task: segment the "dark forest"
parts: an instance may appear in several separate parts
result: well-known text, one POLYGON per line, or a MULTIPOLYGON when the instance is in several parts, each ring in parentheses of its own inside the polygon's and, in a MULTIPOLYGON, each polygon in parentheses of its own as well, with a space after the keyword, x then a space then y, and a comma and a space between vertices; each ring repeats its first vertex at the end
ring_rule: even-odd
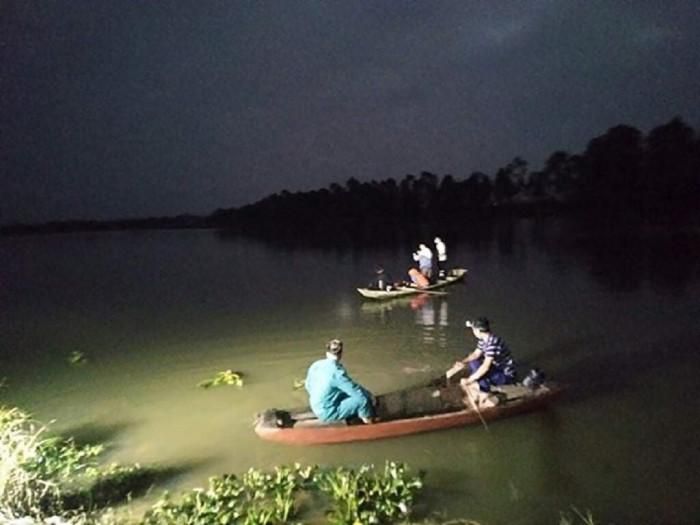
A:
POLYGON ((438 175, 425 170, 418 175, 408 174, 398 181, 392 178, 362 183, 355 178, 314 191, 292 193, 286 190, 240 208, 219 209, 207 216, 187 215, 106 221, 59 221, 37 225, 15 224, 3 226, 0 231, 5 234, 168 228, 216 228, 232 234, 278 239, 293 238, 342 241, 353 238, 382 239, 417 227, 434 231, 457 232, 466 224, 507 216, 537 216, 571 213, 594 220, 632 225, 661 225, 674 228, 697 225, 700 197, 700 138, 694 129, 677 116, 667 123, 654 128, 646 135, 630 125, 619 125, 590 140, 582 153, 572 154, 561 150, 552 153, 539 171, 531 171, 526 160, 517 157, 493 174, 474 172, 462 178, 450 174, 438 175))

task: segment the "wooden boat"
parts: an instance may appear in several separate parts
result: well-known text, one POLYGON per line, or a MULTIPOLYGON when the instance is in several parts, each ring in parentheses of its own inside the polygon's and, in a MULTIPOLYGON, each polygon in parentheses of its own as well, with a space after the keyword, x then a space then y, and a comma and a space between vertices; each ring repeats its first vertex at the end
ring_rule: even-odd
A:
POLYGON ((444 279, 440 279, 435 283, 423 288, 410 285, 396 287, 389 290, 383 290, 368 288, 357 288, 357 290, 363 297, 376 300, 383 300, 395 298, 413 294, 428 293, 432 290, 438 289, 462 280, 465 276, 468 270, 461 268, 456 268, 449 271, 444 279))
POLYGON ((258 415, 255 430, 259 437, 271 441, 293 445, 327 444, 381 439, 475 424, 484 424, 488 421, 542 408, 560 394, 562 388, 554 383, 546 383, 533 389, 518 384, 493 388, 493 394, 499 400, 495 406, 478 408, 474 403, 467 403, 458 383, 446 384, 443 377, 429 384, 378 396, 377 411, 379 422, 364 425, 361 421, 320 422, 308 408, 303 408, 288 410, 270 409, 258 415))

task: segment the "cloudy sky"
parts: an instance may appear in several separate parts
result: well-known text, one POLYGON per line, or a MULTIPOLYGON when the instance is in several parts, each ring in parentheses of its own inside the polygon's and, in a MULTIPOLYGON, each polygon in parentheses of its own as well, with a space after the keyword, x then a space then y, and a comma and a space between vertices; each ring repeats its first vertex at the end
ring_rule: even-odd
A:
POLYGON ((700 121, 700 1, 588 0, 456 0, 452 1, 348 0, 0 0, 0 224, 69 219, 99 219, 204 213, 253 202, 274 192, 316 189, 354 177, 360 180, 395 178, 424 171, 461 178, 476 170, 492 173, 519 154, 535 169, 557 148, 580 153, 589 139, 622 122, 646 131, 678 115, 697 129, 700 121))

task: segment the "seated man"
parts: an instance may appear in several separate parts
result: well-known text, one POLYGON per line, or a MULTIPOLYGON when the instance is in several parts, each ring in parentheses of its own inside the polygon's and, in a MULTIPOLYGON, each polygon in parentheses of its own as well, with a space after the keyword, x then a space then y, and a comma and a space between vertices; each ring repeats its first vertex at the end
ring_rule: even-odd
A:
POLYGON ((341 363, 343 348, 343 342, 337 339, 333 339, 326 346, 326 357, 313 363, 308 369, 305 386, 309 396, 310 406, 315 415, 322 421, 335 421, 358 417, 365 423, 372 423, 374 419, 373 407, 374 399, 371 393, 352 380, 341 363))
POLYGON ((391 290, 394 288, 393 284, 389 275, 382 266, 378 265, 375 269, 375 277, 369 285, 368 288, 372 289, 381 290, 391 290))
POLYGON ((491 333, 489 320, 481 317, 473 321, 467 321, 466 326, 471 329, 473 334, 478 340, 476 348, 462 360, 456 362, 447 373, 448 378, 468 367, 469 375, 460 380, 460 385, 467 395, 478 400, 486 398, 479 393, 488 393, 492 386, 511 384, 516 382, 515 364, 511 356, 510 350, 502 339, 491 333))

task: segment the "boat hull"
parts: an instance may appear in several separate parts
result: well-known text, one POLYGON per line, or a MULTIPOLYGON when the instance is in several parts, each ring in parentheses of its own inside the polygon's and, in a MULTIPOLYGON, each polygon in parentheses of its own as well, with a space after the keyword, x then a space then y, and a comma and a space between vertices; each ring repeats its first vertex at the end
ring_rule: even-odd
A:
POLYGON ((372 424, 350 424, 343 422, 328 424, 306 424, 302 421, 291 426, 280 426, 277 415, 281 413, 291 414, 292 419, 295 413, 300 414, 304 411, 268 411, 259 417, 255 429, 259 437, 270 441, 292 445, 307 445, 330 444, 383 439, 470 425, 477 424, 543 408, 560 394, 562 387, 549 383, 532 392, 520 386, 520 393, 496 406, 477 410, 470 408, 455 409, 455 403, 448 412, 380 421, 372 424))
POLYGON ((468 270, 461 268, 457 268, 450 271, 450 273, 446 278, 424 288, 419 288, 411 286, 404 286, 391 290, 382 290, 367 288, 357 288, 358 293, 366 298, 376 300, 385 300, 405 296, 429 292, 433 290, 441 288, 457 282, 463 280, 468 270))

